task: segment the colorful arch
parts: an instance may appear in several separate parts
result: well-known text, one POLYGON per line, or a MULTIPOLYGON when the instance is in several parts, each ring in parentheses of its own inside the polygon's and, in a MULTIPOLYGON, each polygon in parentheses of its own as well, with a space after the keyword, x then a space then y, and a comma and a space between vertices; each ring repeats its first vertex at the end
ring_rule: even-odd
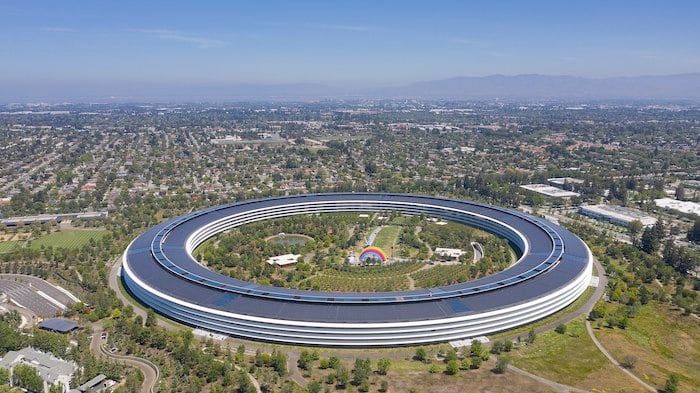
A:
POLYGON ((364 262, 368 259, 373 258, 380 260, 382 263, 386 263, 387 259, 386 255, 380 248, 376 247, 366 247, 361 253, 359 257, 360 261, 364 262))

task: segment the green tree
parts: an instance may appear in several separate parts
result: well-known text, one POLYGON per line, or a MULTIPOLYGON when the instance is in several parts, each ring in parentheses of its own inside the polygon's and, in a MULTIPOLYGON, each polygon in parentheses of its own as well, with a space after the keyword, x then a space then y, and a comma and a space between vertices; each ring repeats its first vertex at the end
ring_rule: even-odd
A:
POLYGON ((445 372, 449 375, 454 375, 458 374, 460 365, 456 359, 454 359, 449 361, 448 360, 445 372))
POLYGON ((146 317, 145 326, 150 327, 156 326, 157 324, 157 318, 155 313, 152 309, 148 309, 146 317))
POLYGON ((385 393, 387 392, 389 387, 389 383, 385 380, 382 380, 380 384, 380 392, 385 393))
POLYGON ((338 386, 343 387, 344 387, 348 384, 350 376, 348 370, 344 367, 341 365, 336 368, 336 379, 338 386))
POLYGON ((362 382, 368 379, 372 371, 371 365, 371 361, 368 357, 367 359, 356 359, 355 361, 353 373, 353 384, 358 387, 362 382))
POLYGON ((677 374, 671 374, 668 378, 665 385, 663 392, 666 393, 678 393, 679 377, 677 374))
POLYGON ((20 364, 13 368, 12 377, 13 385, 21 387, 31 392, 43 392, 43 381, 34 368, 24 364, 20 364))
POLYGON ((307 385, 307 389, 308 393, 320 393, 321 389, 321 385, 319 381, 313 380, 307 385))
POLYGON ((628 224, 628 232, 630 236, 630 237, 635 238, 642 232, 643 226, 642 222, 638 220, 634 220, 628 224))
POLYGON ((427 356, 426 351, 424 348, 420 347, 416 349, 414 357, 417 360, 423 362, 425 361, 427 356))
POLYGON ((534 330, 532 329, 528 332, 527 343, 530 344, 531 344, 535 342, 536 338, 536 334, 534 330))
POLYGON ((10 374, 9 370, 4 368, 0 368, 0 385, 7 384, 9 384, 10 380, 10 374))
POLYGON ((391 361, 387 358, 382 358, 378 360, 377 367, 377 373, 380 375, 386 375, 391 364, 391 361))
POLYGON ((509 362, 509 358, 502 356, 503 357, 499 357, 496 363, 496 365, 493 371, 497 374, 501 374, 505 373, 508 367, 509 362))

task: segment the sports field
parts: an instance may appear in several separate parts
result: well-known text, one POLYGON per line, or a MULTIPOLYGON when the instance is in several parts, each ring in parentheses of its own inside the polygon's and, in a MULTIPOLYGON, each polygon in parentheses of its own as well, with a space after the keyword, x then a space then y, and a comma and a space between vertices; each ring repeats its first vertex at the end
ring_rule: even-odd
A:
POLYGON ((36 239, 31 242, 31 248, 40 249, 42 246, 47 247, 51 246, 55 248, 61 247, 64 248, 79 248, 89 243, 90 239, 99 240, 107 232, 102 230, 82 230, 78 231, 73 231, 57 232, 42 236, 36 239))

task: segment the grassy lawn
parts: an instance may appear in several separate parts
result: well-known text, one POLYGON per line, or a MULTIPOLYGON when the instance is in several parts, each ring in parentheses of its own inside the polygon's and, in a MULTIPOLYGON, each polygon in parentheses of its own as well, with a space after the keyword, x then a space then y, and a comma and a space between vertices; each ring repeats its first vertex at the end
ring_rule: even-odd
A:
MULTIPOLYGON (((370 392, 378 392, 382 380, 389 383, 389 393, 404 393, 412 391, 424 393, 429 392, 551 392, 547 386, 528 378, 511 372, 501 375, 497 375, 491 371, 495 365, 495 357, 488 361, 483 363, 481 369, 471 370, 460 370, 458 375, 451 376, 441 372, 433 374, 429 373, 430 365, 413 360, 390 358, 391 364, 387 375, 372 374, 369 379, 370 383, 370 392)), ((318 362, 315 362, 313 369, 305 372, 307 380, 325 380, 326 375, 335 372, 331 369, 323 370, 318 369, 318 362)), ((346 368, 352 370, 354 359, 343 358, 340 363, 346 368)), ((446 365, 441 361, 433 360, 440 370, 444 371, 446 365)), ((357 392, 357 388, 349 387, 345 392, 357 392)), ((377 361, 373 358, 371 367, 376 368, 377 361)), ((330 391, 339 392, 334 387, 330 391)), ((332 387, 323 383, 324 386, 332 387)))
POLYGON ((31 241, 31 248, 38 249, 42 246, 46 247, 51 246, 55 248, 57 247, 72 248, 79 248, 89 243, 90 239, 98 240, 107 233, 106 231, 100 230, 81 230, 79 231, 71 231, 57 232, 42 236, 37 239, 31 241))
POLYGON ((534 344, 522 347, 513 353, 512 358, 513 364, 534 374, 565 384, 588 390, 601 391, 643 391, 635 382, 612 364, 597 348, 586 332, 584 318, 581 317, 567 324, 567 333, 561 334, 551 331, 538 335, 534 344))
POLYGON ((4 242, 0 242, 0 253, 6 253, 12 251, 13 249, 21 247, 21 246, 23 242, 21 241, 2 241, 4 242))
POLYGON ((372 245, 381 249, 386 253, 389 254, 392 247, 397 243, 401 228, 400 226, 390 225, 382 228, 376 237, 372 245))
POLYGON ((641 307, 640 314, 630 320, 626 330, 605 328, 594 329, 596 336, 604 347, 619 361, 626 356, 630 355, 638 359, 632 371, 636 375, 650 384, 658 388, 663 388, 667 377, 671 373, 678 373, 681 377, 681 391, 697 391, 700 386, 700 322, 694 317, 681 315, 679 311, 672 309, 668 305, 651 302, 641 307))

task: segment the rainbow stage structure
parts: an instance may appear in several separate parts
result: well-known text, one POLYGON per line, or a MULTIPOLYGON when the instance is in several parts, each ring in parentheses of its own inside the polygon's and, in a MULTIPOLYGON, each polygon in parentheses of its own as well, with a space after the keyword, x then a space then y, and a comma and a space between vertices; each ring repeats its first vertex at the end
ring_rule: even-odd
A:
POLYGON ((360 253, 359 260, 364 263, 370 260, 374 259, 382 263, 382 264, 386 263, 388 259, 386 255, 380 248, 376 247, 367 247, 360 253))

